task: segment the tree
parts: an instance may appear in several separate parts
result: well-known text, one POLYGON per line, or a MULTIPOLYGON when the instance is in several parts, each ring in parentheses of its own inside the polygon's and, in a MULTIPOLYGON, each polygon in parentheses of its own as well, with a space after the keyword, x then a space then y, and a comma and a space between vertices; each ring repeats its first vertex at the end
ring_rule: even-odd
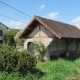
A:
POLYGON ((11 46, 16 46, 15 39, 14 38, 17 33, 19 30, 7 30, 6 34, 7 40, 7 44, 11 46))
POLYGON ((16 36, 14 38, 16 42, 16 45, 23 46, 24 39, 22 38, 19 39, 18 37, 21 32, 23 31, 21 30, 18 32, 17 32, 16 36))

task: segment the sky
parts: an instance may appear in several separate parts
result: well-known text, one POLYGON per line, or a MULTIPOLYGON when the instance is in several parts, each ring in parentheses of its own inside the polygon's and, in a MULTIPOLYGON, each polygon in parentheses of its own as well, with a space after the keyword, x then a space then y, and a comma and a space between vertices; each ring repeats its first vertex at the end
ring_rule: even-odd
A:
POLYGON ((80 30, 80 0, 0 0, 1 1, 18 10, 28 15, 25 15, 5 5, 0 2, 0 22, 4 24, 10 28, 23 29, 26 27, 26 26, 34 16, 35 15, 39 16, 44 17, 58 21, 66 23, 73 25, 76 25, 80 30), (7 17, 13 18, 14 19, 11 19, 7 18, 7 17), (8 16, 6 17, 4 17, 5 16, 8 16), (2 15, 3 15, 5 15, 3 16, 2 15), (17 20, 14 20, 15 19, 17 20))

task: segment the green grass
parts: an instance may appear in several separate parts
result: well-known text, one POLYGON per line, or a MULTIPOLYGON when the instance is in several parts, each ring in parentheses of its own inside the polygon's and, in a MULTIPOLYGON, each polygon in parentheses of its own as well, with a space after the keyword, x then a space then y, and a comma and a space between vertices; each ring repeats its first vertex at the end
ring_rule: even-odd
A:
MULTIPOLYGON (((73 76, 78 74, 78 72, 76 68, 77 66, 76 67, 77 63, 75 66, 75 63, 74 62, 62 59, 58 59, 60 60, 53 61, 49 61, 42 63, 41 62, 37 64, 37 68, 38 68, 44 72, 46 74, 41 78, 44 80, 63 80, 68 77, 73 76)), ((79 58, 79 60, 80 60, 80 59, 79 58)))
POLYGON ((72 58, 68 57, 70 58, 61 58, 63 59, 60 58, 59 60, 55 60, 49 61, 50 60, 43 62, 38 62, 36 68, 30 71, 26 72, 13 72, 9 74, 6 72, 0 72, 0 80, 80 80, 80 58, 78 57, 74 58, 70 57, 72 58))

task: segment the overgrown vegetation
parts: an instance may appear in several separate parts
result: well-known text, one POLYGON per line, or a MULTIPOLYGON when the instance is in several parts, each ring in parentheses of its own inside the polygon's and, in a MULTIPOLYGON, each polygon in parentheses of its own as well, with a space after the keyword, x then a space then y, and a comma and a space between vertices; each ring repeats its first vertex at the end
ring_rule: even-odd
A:
POLYGON ((31 69, 35 67, 36 65, 36 58, 32 55, 26 50, 22 50, 21 52, 17 51, 14 47, 10 47, 9 45, 3 44, 5 45, 0 45, 0 70, 3 71, 7 71, 9 73, 13 71, 23 71, 31 69))
POLYGON ((19 44, 19 46, 23 46, 24 40, 25 39, 21 38, 19 39, 15 39, 17 47, 19 44))
POLYGON ((50 60, 42 62, 37 62, 36 61, 36 58, 26 50, 24 50, 20 51, 20 52, 15 49, 15 48, 5 44, 1 45, 0 46, 0 80, 79 80, 80 78, 80 58, 79 56, 75 56, 71 55, 71 57, 65 58, 61 58, 57 60, 54 60, 50 61, 50 60), (36 63, 37 63, 37 67, 36 64, 36 63))
POLYGON ((70 77, 78 74, 78 72, 76 68, 78 66, 75 66, 74 62, 67 61, 67 60, 60 59, 56 61, 48 61, 45 63, 46 62, 42 63, 40 63, 36 66, 43 71, 44 73, 45 71, 45 74, 42 78, 42 80, 64 80, 68 77, 70 77))
POLYGON ((34 48, 40 55, 38 56, 40 56, 40 60, 45 60, 43 58, 45 53, 47 49, 47 47, 40 41, 36 42, 35 40, 32 44, 33 44, 34 48))
POLYGON ((16 45, 19 46, 23 46, 24 40, 23 38, 18 39, 20 38, 18 38, 19 34, 23 31, 21 30, 18 32, 17 32, 14 38, 16 42, 16 45))
POLYGON ((7 40, 7 44, 11 46, 15 46, 16 48, 16 45, 23 46, 24 39, 18 39, 18 35, 19 35, 21 31, 19 30, 14 30, 16 29, 12 30, 14 29, 10 30, 7 30, 6 35, 7 40))
POLYGON ((40 62, 38 62, 36 68, 29 70, 31 71, 25 72, 27 71, 23 72, 22 70, 22 72, 16 71, 18 72, 13 72, 9 74, 6 72, 0 72, 0 80, 79 80, 80 78, 80 65, 79 61, 80 63, 80 58, 76 59, 74 61, 70 60, 62 59, 50 61, 40 62))
POLYGON ((16 46, 16 43, 14 38, 17 33, 19 30, 7 30, 6 35, 7 40, 7 44, 11 46, 16 46))

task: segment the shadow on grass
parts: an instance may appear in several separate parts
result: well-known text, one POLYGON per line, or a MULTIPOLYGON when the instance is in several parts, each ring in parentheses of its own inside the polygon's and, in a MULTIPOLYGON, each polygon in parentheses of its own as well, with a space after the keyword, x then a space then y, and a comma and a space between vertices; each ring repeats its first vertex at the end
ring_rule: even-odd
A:
POLYGON ((31 76, 32 75, 33 75, 39 79, 42 78, 42 77, 45 73, 40 70, 36 68, 34 68, 32 69, 23 71, 19 71, 20 75, 23 77, 25 77, 29 72, 31 76))
POLYGON ((43 78, 41 77, 46 73, 43 72, 39 69, 36 68, 32 70, 31 69, 31 73, 36 75, 37 77, 37 74, 39 78, 43 78))
POLYGON ((71 61, 75 61, 75 60, 80 58, 80 55, 72 54, 71 54, 67 57, 66 57, 65 53, 64 55, 61 55, 58 57, 55 56, 50 59, 50 60, 54 61, 52 60, 59 60, 60 58, 63 59, 71 61))
POLYGON ((71 54, 67 57, 62 57, 60 58, 64 59, 71 61, 74 61, 79 58, 80 58, 80 55, 77 55, 71 54))

